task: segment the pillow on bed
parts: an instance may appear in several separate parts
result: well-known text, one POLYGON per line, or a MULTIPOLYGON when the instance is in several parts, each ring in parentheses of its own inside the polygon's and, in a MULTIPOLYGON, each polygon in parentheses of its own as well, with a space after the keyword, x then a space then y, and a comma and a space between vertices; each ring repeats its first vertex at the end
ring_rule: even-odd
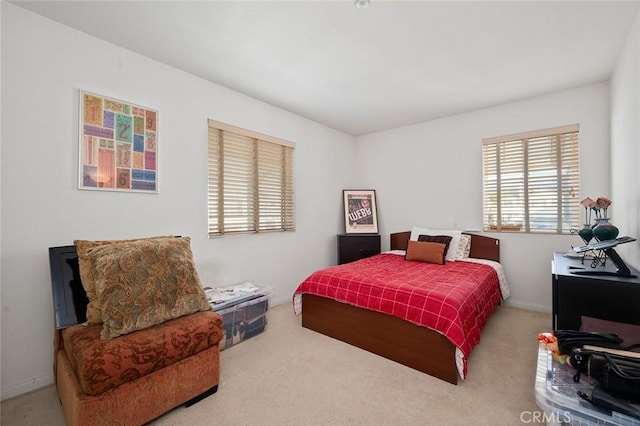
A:
POLYGON ((431 242, 413 241, 410 240, 408 243, 405 260, 410 261, 417 261, 443 265, 445 262, 445 253, 446 245, 442 243, 431 242))
POLYGON ((439 230, 424 228, 413 226, 411 230, 410 240, 414 241, 418 241, 419 235, 446 235, 452 237, 449 247, 446 252, 446 260, 452 261, 456 259, 456 255, 460 242, 460 238, 463 231, 451 230, 439 230))
POLYGON ((452 236, 442 235, 419 235, 418 240, 420 242, 428 242, 444 244, 445 246, 444 250, 445 256, 447 252, 452 239, 452 236))
POLYGON ((461 234, 460 243, 456 255, 456 260, 462 260, 468 258, 470 253, 471 243, 471 236, 467 234, 461 234))

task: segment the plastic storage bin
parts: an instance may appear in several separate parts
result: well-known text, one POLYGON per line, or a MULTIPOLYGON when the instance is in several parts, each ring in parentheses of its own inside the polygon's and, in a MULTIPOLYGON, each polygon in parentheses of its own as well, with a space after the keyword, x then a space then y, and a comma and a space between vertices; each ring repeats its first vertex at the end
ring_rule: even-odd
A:
POLYGON ((543 345, 540 345, 538 357, 535 391, 537 405, 544 410, 544 420, 549 424, 557 424, 577 426, 608 425, 640 426, 640 420, 615 412, 608 412, 595 407, 577 395, 578 389, 590 395, 592 386, 587 375, 582 375, 579 383, 573 382, 574 369, 553 359, 551 352, 545 349, 543 345))
POLYGON ((258 288, 254 291, 235 291, 244 286, 243 290, 247 290, 247 283, 242 285, 213 289, 207 289, 208 296, 212 294, 219 295, 220 292, 233 295, 226 300, 218 301, 218 303, 211 303, 212 309, 223 317, 223 329, 224 335, 223 339, 220 343, 220 349, 223 350, 261 333, 265 330, 267 322, 267 312, 272 291, 272 287, 261 285, 248 285, 258 288))

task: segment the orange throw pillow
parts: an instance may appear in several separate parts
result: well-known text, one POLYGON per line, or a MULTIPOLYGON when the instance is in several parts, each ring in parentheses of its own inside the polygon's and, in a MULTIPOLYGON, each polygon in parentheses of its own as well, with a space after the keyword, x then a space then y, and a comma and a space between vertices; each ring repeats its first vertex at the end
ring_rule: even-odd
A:
POLYGON ((441 243, 427 242, 413 241, 409 240, 405 260, 412 261, 417 261, 443 265, 445 263, 446 245, 441 243))

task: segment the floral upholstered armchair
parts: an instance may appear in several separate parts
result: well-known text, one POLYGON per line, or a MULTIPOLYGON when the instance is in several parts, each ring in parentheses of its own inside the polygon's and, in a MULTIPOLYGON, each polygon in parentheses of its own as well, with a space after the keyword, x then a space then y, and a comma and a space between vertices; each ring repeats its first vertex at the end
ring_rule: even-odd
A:
POLYGON ((143 424, 182 404, 189 405, 217 391, 219 380, 219 342, 222 338, 222 318, 211 310, 199 280, 192 257, 189 238, 168 236, 135 240, 101 241, 76 240, 73 246, 49 248, 56 319, 54 338, 54 375, 57 389, 68 425, 143 424))

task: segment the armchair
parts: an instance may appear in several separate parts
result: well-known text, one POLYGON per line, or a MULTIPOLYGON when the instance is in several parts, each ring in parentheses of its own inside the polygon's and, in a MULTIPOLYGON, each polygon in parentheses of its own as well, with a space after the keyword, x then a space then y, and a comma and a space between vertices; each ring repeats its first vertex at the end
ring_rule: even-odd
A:
POLYGON ((222 338, 222 317, 208 309, 207 297, 200 298, 197 288, 171 290, 187 281, 199 283, 192 263, 188 239, 169 241, 165 239, 150 243, 114 242, 109 250, 102 250, 101 255, 128 253, 124 263, 120 257, 116 263, 125 264, 134 257, 136 261, 133 270, 115 272, 111 263, 92 275, 98 288, 97 295, 85 290, 78 257, 91 253, 76 242, 75 246, 53 247, 49 249, 54 307, 56 317, 54 335, 54 379, 68 425, 99 425, 106 424, 141 425, 182 404, 189 406, 217 391, 219 380, 219 342, 222 338), (118 306, 127 305, 132 293, 139 298, 130 303, 140 308, 140 298, 147 294, 155 304, 168 300, 187 309, 188 313, 164 306, 150 309, 154 314, 161 313, 159 318, 149 320, 149 308, 130 315, 111 308, 107 302, 118 300, 118 306), (119 291, 121 282, 133 282, 142 275, 163 268, 159 275, 153 272, 144 279, 155 284, 143 288, 134 284, 125 291, 119 291), (104 302, 102 306, 93 305, 97 312, 103 314, 104 323, 87 322, 87 303, 104 302), (150 248, 170 257, 159 263, 155 252, 147 262, 147 252, 150 248), (171 270, 179 278, 171 280, 169 291, 162 275, 171 270), (184 264, 195 279, 185 279, 184 264), (116 285, 111 293, 107 292, 110 279, 116 285), (176 243, 182 252, 176 254, 176 243), (196 294, 184 299, 186 293, 196 294), (100 278, 105 271, 109 276, 100 278), (175 317, 167 319, 165 313, 175 317))

